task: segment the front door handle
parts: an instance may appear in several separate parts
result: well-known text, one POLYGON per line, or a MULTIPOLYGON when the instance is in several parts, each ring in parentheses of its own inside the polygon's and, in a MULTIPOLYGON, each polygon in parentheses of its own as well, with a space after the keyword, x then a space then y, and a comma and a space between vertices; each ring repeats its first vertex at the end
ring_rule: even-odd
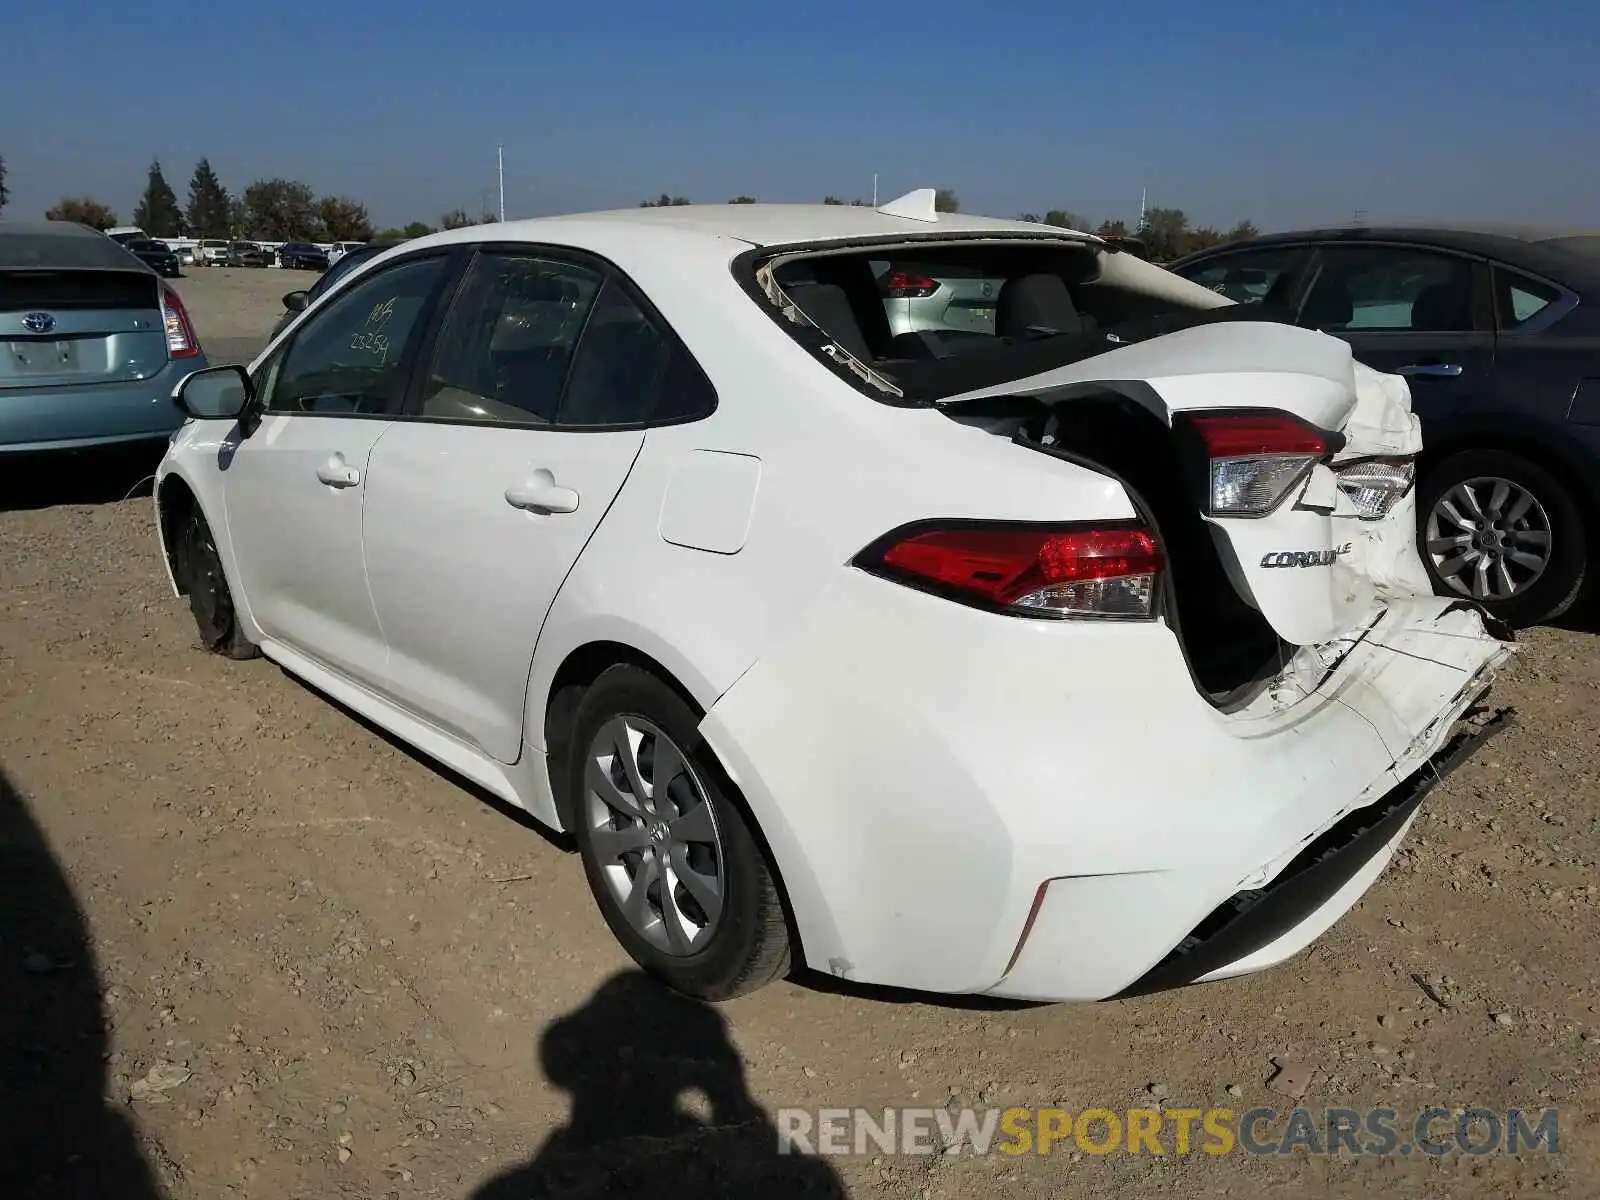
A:
POLYGON ((506 502, 515 508, 536 513, 570 513, 578 510, 580 497, 577 491, 557 484, 552 472, 546 469, 540 469, 531 473, 527 480, 506 489, 504 496, 506 502))
POLYGON ((1463 369, 1459 364, 1439 363, 1419 363, 1400 367, 1396 373, 1404 376, 1457 377, 1462 374, 1463 369))
POLYGON ((323 484, 340 489, 358 485, 361 478, 360 472, 355 468, 347 464, 342 454, 337 453, 317 468, 317 477, 323 484))

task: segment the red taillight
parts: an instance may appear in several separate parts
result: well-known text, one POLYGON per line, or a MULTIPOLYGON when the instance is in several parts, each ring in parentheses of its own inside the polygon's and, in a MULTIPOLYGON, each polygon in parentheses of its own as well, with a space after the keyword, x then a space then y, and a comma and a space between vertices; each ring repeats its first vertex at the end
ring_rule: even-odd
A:
POLYGON ((1303 481, 1316 463, 1337 448, 1334 437, 1288 413, 1267 411, 1246 413, 1187 414, 1183 420, 1202 446, 1208 462, 1207 511, 1214 516, 1264 516, 1277 508, 1293 488, 1303 481))
POLYGON ((857 564, 875 573, 985 607, 1029 616, 1150 618, 1154 613, 1156 585, 1164 560, 1154 537, 1140 526, 1065 527, 963 524, 944 526, 918 526, 883 539, 857 559, 857 564))
POLYGON ((924 298, 932 295, 940 286, 938 281, 926 275, 901 269, 892 269, 884 276, 883 287, 886 295, 891 298, 924 298))
POLYGON ((169 358, 185 358, 198 356, 201 352, 197 336, 183 303, 177 292, 163 284, 161 298, 162 314, 168 342, 169 358))
POLYGON ((1320 457, 1330 450, 1329 442, 1325 433, 1289 414, 1268 412, 1257 414, 1191 416, 1187 420, 1205 446, 1208 456, 1214 459, 1257 455, 1308 454, 1320 457))

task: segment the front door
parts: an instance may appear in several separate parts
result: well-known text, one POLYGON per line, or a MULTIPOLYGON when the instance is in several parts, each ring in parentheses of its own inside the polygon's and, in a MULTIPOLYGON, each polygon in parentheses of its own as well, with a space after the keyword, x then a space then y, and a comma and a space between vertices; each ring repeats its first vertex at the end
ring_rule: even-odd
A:
POLYGON ((242 595, 263 635, 351 676, 362 677, 380 667, 386 651, 364 575, 362 526, 369 457, 402 405, 419 334, 444 282, 449 258, 437 254, 396 263, 361 283, 320 312, 310 317, 257 373, 259 425, 224 452, 223 493, 242 595))

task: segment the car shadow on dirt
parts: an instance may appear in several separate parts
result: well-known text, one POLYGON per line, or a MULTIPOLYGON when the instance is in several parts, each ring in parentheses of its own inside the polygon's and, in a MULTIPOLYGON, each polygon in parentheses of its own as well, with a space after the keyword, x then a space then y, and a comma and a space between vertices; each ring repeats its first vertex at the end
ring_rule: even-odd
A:
POLYGON ((842 1180, 825 1159, 780 1152, 778 1130, 748 1091, 739 1054, 729 1040, 725 1020, 714 1007, 665 988, 641 972, 630 970, 611 977, 582 1007, 548 1026, 540 1043, 541 1064, 548 1080, 571 1095, 570 1118, 548 1136, 532 1159, 479 1187, 471 1200, 529 1200, 533 1197, 667 1196, 788 1198, 847 1196, 842 1180))
POLYGON ((20 793, 0 771, 0 1196, 15 1200, 25 1197, 81 1197, 85 1200, 154 1200, 162 1194, 128 1119, 108 1105, 105 1096, 109 1034, 88 926, 70 885, 20 793))
POLYGON ((150 495, 155 473, 167 446, 165 440, 155 444, 133 447, 24 457, 13 463, 0 456, 0 512, 73 505, 105 504, 150 495))

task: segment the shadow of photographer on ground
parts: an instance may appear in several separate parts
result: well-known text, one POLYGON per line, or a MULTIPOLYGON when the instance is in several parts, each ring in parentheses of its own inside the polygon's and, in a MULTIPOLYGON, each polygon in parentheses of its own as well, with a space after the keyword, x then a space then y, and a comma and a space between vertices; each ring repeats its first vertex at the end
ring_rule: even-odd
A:
POLYGON ((109 1036, 88 926, 69 883, 21 795, 0 770, 0 1195, 9 1200, 37 1197, 94 1200, 155 1200, 161 1194, 127 1118, 104 1101, 109 1036))
POLYGON ((627 971, 608 980, 583 1007, 550 1025, 541 1042, 541 1060, 547 1079, 572 1095, 570 1119, 550 1135, 533 1159, 480 1187, 472 1200, 526 1200, 530 1198, 644 1195, 719 1197, 843 1197, 848 1193, 831 1165, 821 1159, 779 1153, 777 1130, 747 1090, 742 1062, 727 1035, 725 1020, 715 1008, 666 988, 639 971, 627 971))

